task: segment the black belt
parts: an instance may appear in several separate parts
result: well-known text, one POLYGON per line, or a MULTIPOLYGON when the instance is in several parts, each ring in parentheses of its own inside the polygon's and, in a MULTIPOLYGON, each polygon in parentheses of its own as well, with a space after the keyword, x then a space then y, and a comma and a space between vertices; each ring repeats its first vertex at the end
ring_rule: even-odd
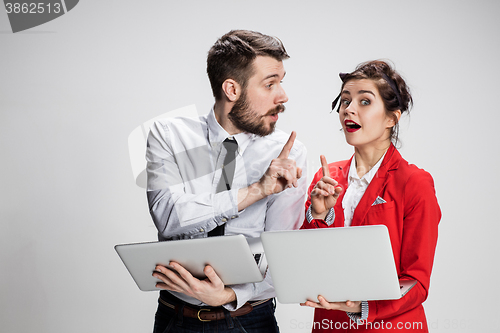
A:
MULTIPOLYGON (((182 305, 182 315, 185 317, 194 318, 203 321, 211 321, 224 319, 226 315, 226 311, 224 311, 223 307, 200 307, 186 303, 171 294, 167 292, 162 292, 160 295, 159 302, 175 311, 177 314, 182 305)), ((248 302, 238 309, 234 311, 229 311, 230 317, 236 317, 248 314, 256 307, 272 302, 272 298, 252 302, 248 302)))

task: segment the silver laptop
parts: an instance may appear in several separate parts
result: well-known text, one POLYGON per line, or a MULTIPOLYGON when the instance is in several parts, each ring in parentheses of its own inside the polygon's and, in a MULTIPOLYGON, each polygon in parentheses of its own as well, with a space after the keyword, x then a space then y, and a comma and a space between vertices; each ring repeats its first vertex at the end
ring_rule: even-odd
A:
POLYGON ((301 303, 307 300, 317 301, 317 295, 323 295, 329 302, 350 300, 357 301, 399 299, 417 282, 413 280, 408 282, 399 283, 387 227, 383 225, 287 231, 273 231, 261 233, 261 237, 278 300, 282 303, 301 303))
POLYGON ((206 277, 203 271, 207 264, 211 265, 224 283, 228 285, 262 281, 267 266, 263 261, 262 247, 255 245, 252 239, 247 240, 243 235, 225 236, 183 240, 115 245, 115 249, 141 291, 160 290, 154 286, 160 281, 152 276, 153 271, 158 263, 167 267, 170 261, 178 262, 196 277, 202 279, 206 277), (252 254, 251 245, 256 253, 252 254))

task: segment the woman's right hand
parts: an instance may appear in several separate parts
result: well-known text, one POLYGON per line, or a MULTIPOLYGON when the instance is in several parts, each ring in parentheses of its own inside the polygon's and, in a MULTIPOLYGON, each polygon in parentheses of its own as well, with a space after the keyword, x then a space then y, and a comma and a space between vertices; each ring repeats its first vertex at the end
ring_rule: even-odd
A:
POLYGON ((320 157, 322 168, 323 176, 316 184, 311 192, 311 212, 314 219, 325 219, 330 209, 333 208, 342 190, 342 187, 338 186, 338 182, 331 178, 330 175, 328 164, 324 155, 321 155, 320 157))

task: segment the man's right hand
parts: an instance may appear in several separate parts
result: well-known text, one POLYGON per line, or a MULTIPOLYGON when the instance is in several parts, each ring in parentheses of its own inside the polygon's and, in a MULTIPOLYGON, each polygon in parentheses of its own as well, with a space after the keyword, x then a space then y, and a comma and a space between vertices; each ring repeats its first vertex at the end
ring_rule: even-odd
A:
POLYGON ((323 177, 318 181, 311 192, 311 212, 314 219, 325 219, 330 209, 333 208, 342 190, 341 186, 338 186, 338 182, 331 178, 330 175, 328 164, 324 155, 321 155, 320 157, 322 168, 323 177))
POLYGON ((276 159, 273 159, 270 165, 260 180, 248 187, 240 189, 238 193, 238 210, 241 211, 254 203, 270 195, 281 192, 287 188, 296 187, 298 186, 298 179, 300 179, 302 175, 302 169, 296 166, 296 162, 288 157, 293 146, 296 135, 296 132, 292 131, 291 135, 276 159))
POLYGON ((301 168, 296 166, 296 162, 293 160, 288 158, 296 137, 296 132, 292 131, 291 135, 277 158, 272 160, 270 165, 258 183, 259 188, 264 197, 281 192, 285 189, 298 186, 298 182, 297 180, 301 178, 302 174, 301 168))

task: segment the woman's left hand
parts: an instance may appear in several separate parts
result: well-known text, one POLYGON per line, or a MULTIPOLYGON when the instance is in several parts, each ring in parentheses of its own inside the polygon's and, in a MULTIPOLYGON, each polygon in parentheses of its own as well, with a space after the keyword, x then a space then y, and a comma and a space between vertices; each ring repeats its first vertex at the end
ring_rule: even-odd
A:
POLYGON ((323 296, 319 295, 317 300, 320 302, 307 301, 299 305, 303 306, 307 306, 315 308, 325 309, 332 310, 338 310, 348 312, 357 313, 361 313, 361 301, 357 301, 335 302, 328 302, 323 296))

